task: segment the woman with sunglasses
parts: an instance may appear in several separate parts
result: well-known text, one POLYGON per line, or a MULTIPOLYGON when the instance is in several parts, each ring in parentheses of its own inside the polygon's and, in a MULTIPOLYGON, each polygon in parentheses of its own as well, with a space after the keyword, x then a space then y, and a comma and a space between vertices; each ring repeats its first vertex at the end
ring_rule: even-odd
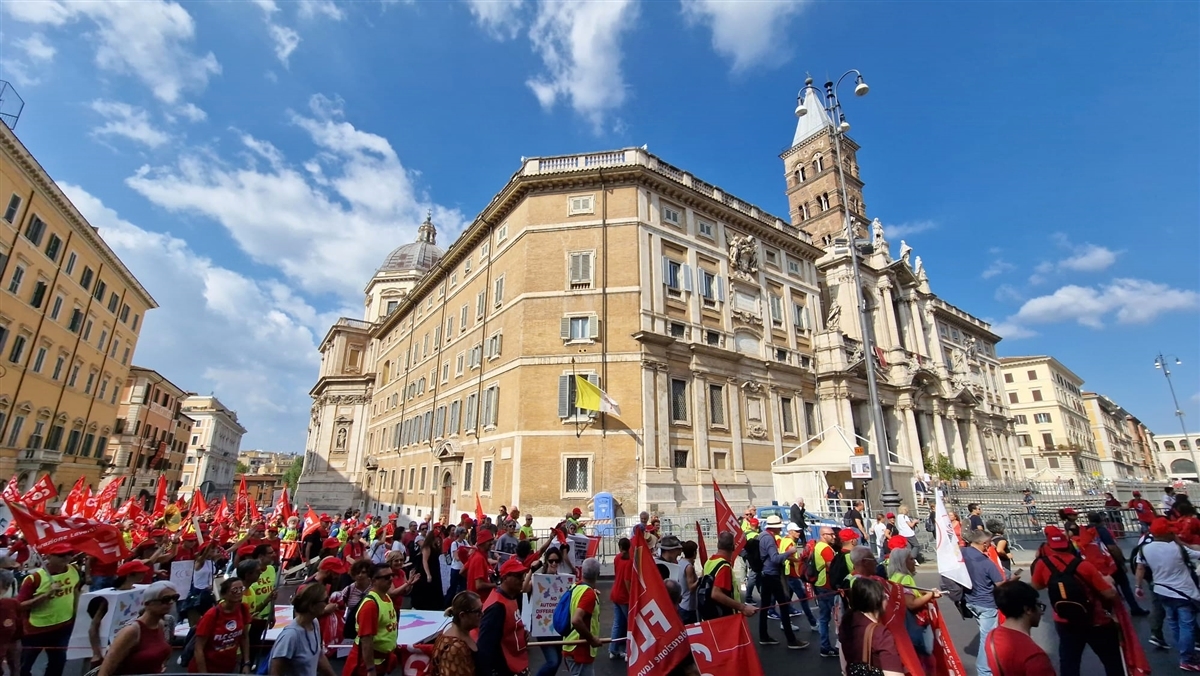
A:
POLYGON ((337 676, 325 654, 322 634, 318 617, 325 609, 327 598, 324 585, 307 585, 293 597, 294 621, 284 628, 276 639, 270 654, 269 676, 337 676))
MULTIPOLYGON (((536 676, 551 676, 557 672, 562 661, 562 647, 544 645, 540 647, 544 662, 537 672, 536 676)), ((559 548, 553 547, 546 550, 544 557, 544 567, 538 574, 555 575, 560 575, 560 565, 563 560, 563 553, 559 548)), ((552 633, 553 634, 533 636, 534 640, 545 641, 561 641, 562 637, 552 633)))
MULTIPOLYGON (((248 585, 244 578, 233 577, 223 580, 219 587, 220 601, 203 615, 196 628, 194 654, 188 665, 189 673, 243 673, 249 670, 250 648, 249 625, 251 621, 249 607, 242 601, 248 585), (239 650, 241 654, 241 662, 237 661, 239 650)), ((241 564, 248 568, 256 564, 252 561, 241 564)))
POLYGON ((479 627, 483 605, 478 595, 469 591, 462 591, 455 596, 445 614, 452 619, 450 624, 446 626, 434 642, 430 676, 475 676, 475 654, 477 646, 470 633, 479 627))
POLYGON ((99 669, 99 676, 114 676, 138 674, 155 674, 163 672, 172 651, 163 620, 172 610, 174 605, 180 598, 174 586, 165 580, 148 585, 142 596, 143 610, 137 620, 119 631, 109 648, 99 669))

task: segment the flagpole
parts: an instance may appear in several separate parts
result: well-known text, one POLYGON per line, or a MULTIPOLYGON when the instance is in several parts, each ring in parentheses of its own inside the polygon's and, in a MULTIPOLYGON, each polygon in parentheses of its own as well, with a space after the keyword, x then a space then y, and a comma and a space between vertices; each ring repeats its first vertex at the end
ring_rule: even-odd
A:
POLYGON ((571 407, 575 409, 572 413, 572 417, 575 421, 576 435, 578 439, 581 435, 581 431, 579 423, 578 408, 576 405, 578 397, 578 382, 575 367, 575 360, 572 356, 571 361, 572 370, 571 387, 575 392, 574 401, 570 402, 571 407))

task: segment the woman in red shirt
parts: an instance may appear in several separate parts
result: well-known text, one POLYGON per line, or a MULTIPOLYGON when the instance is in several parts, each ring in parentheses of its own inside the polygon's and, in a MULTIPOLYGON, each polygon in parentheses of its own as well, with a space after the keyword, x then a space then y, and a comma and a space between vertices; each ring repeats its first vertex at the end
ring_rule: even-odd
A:
POLYGON ((838 631, 838 637, 843 655, 848 665, 854 663, 865 663, 881 670, 884 676, 903 676, 905 670, 891 631, 880 621, 887 592, 883 582, 871 577, 858 577, 848 591, 848 604, 851 611, 844 615, 838 631))
POLYGON ((628 538, 621 538, 618 544, 620 552, 614 560, 614 579, 613 586, 610 592, 610 600, 613 604, 614 614, 611 635, 612 641, 609 645, 610 658, 625 660, 625 638, 628 626, 628 606, 630 599, 630 589, 632 578, 632 568, 633 564, 630 552, 631 543, 628 538))
POLYGON ((195 650, 188 667, 189 673, 219 673, 234 674, 248 671, 250 651, 248 626, 250 622, 250 611, 242 600, 247 588, 243 580, 235 577, 224 580, 219 587, 220 601, 200 619, 195 631, 195 650), (237 660, 240 649, 242 661, 237 660))
POLYGON ((1031 629, 1038 626, 1046 607, 1040 600, 1038 591, 1028 584, 1018 579, 994 587, 993 594, 997 607, 1005 617, 1005 622, 991 632, 984 648, 991 673, 1007 676, 1055 676, 1055 671, 1048 655, 1030 636, 1031 629))
POLYGON ((400 609, 403 605, 404 597, 411 592, 414 585, 420 578, 420 573, 414 572, 412 578, 408 578, 403 568, 405 562, 403 551, 389 551, 384 558, 392 573, 393 579, 388 593, 391 598, 396 609, 400 609))
POLYGON ((163 672, 172 650, 166 634, 166 627, 162 619, 172 611, 175 602, 179 601, 179 594, 169 582, 161 581, 152 584, 146 588, 142 596, 143 610, 137 620, 119 631, 109 648, 99 669, 99 676, 118 676, 128 674, 155 674, 163 672))

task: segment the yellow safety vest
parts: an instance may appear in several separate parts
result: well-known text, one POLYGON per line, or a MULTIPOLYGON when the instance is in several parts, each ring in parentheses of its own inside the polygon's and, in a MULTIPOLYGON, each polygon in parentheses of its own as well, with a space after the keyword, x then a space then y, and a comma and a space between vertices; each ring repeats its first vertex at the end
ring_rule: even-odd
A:
POLYGON ((818 542, 815 546, 813 554, 815 567, 818 572, 816 586, 821 587, 828 587, 827 567, 822 554, 823 548, 828 549, 832 549, 831 545, 824 542, 818 542))
POLYGON ((797 548, 793 555, 784 561, 784 575, 787 577, 792 577, 792 568, 799 565, 799 558, 802 548, 796 541, 789 537, 782 537, 779 541, 778 553, 783 553, 792 546, 796 546, 797 548))
POLYGON ((51 597, 29 611, 29 624, 34 627, 49 627, 69 622, 75 617, 75 591, 80 582, 80 573, 70 564, 65 572, 53 576, 44 567, 37 572, 40 581, 34 595, 50 594, 52 584, 57 581, 61 586, 57 592, 53 592, 51 597))
POLYGON ((532 541, 536 540, 533 530, 531 526, 524 526, 520 528, 519 533, 523 535, 525 540, 532 541))
POLYGON ((916 588, 915 580, 912 575, 899 572, 894 572, 889 577, 889 581, 896 583, 908 588, 912 589, 916 588))
MULTIPOLYGON (((374 661, 377 665, 383 663, 391 652, 397 648, 398 622, 397 613, 390 597, 386 595, 382 597, 373 590, 367 593, 367 598, 374 600, 378 609, 378 617, 377 632, 372 638, 372 645, 374 652, 374 661)), ((354 641, 356 645, 360 643, 357 636, 354 641)), ((362 612, 361 603, 358 612, 362 612)), ((356 617, 356 623, 360 624, 356 617)))
MULTIPOLYGON (((724 559, 714 557, 705 562, 703 569, 703 576, 714 575, 714 574, 718 567, 724 559)), ((741 601, 739 586, 736 582, 733 585, 733 596, 734 600, 740 603, 741 601)), ((732 578, 732 564, 730 564, 731 568, 731 580, 732 578)))
MULTIPOLYGON (((592 588, 585 584, 579 584, 574 586, 571 590, 570 612, 572 620, 579 605, 582 596, 586 590, 592 588)), ((599 623, 599 595, 597 591, 597 605, 595 609, 591 614, 590 627, 590 631, 593 636, 599 637, 600 626, 599 623)), ((571 632, 563 640, 570 641, 583 640, 577 629, 572 628, 571 632)), ((590 647, 590 657, 595 658, 597 654, 597 647, 590 647)))
POLYGON ((759 533, 754 528, 747 519, 743 519, 740 524, 741 529, 748 540, 756 539, 759 533))
POLYGON ((274 590, 277 577, 277 573, 274 565, 268 565, 255 583, 250 586, 245 595, 245 600, 252 610, 252 617, 256 619, 271 619, 274 615, 274 609, 269 597, 274 590))

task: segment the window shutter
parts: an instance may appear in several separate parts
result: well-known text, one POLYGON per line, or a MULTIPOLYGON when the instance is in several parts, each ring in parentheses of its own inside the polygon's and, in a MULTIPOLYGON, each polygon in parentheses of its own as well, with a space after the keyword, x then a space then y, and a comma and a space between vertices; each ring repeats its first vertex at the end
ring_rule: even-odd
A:
POLYGON ((569 284, 575 284, 580 281, 582 274, 581 272, 582 260, 583 255, 578 253, 573 253, 569 255, 569 284))
POLYGON ((725 302, 725 291, 723 278, 719 277, 715 277, 714 281, 715 292, 718 302, 725 302))
MULTIPOLYGON (((598 374, 588 374, 586 378, 588 382, 597 387, 599 387, 599 383, 600 383, 598 374)), ((587 411, 588 417, 595 417, 598 412, 592 411, 587 411)))
MULTIPOLYGON (((705 287, 705 281, 706 271, 701 268, 696 268, 696 286, 702 296, 709 298, 710 296, 705 295, 706 290, 705 287)), ((715 298, 715 278, 714 281, 714 286, 711 297, 715 298)))
POLYGON ((494 300, 494 306, 499 307, 503 304, 504 286, 504 278, 501 277, 495 281, 494 300))
POLYGON ((558 417, 563 418, 570 417, 570 408, 571 404, 570 397, 570 375, 561 375, 558 381, 558 417))
POLYGON ((661 265, 663 284, 669 286, 670 284, 670 262, 668 258, 663 256, 661 260, 661 265))
POLYGON ((680 266, 680 276, 683 290, 690 292, 693 290, 693 283, 690 266, 684 264, 680 266))
POLYGON ((560 319, 560 337, 564 340, 570 339, 570 332, 571 318, 565 316, 560 319))
POLYGON ((500 356, 502 349, 502 334, 497 334, 495 337, 495 356, 500 356))
POLYGON ((593 275, 592 268, 592 253, 586 253, 580 254, 580 274, 579 281, 582 283, 590 283, 593 275))
POLYGON ((588 334, 589 338, 594 339, 598 338, 599 334, 599 319, 594 316, 588 317, 588 334))

